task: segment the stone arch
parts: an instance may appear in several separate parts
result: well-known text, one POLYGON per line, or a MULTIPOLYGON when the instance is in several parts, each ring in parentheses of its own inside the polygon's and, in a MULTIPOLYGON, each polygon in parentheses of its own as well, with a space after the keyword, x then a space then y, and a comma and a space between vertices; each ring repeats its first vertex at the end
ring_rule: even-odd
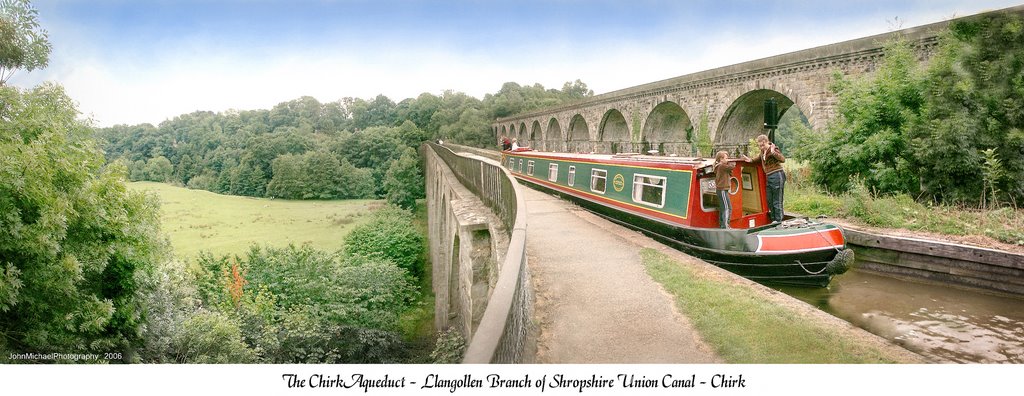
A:
POLYGON ((545 134, 546 140, 564 140, 560 124, 556 118, 552 117, 548 123, 547 130, 545 134))
POLYGON ((693 125, 689 116, 683 108, 677 103, 670 101, 665 101, 654 107, 649 114, 644 124, 640 140, 656 144, 668 142, 680 143, 685 142, 692 142, 693 125))
POLYGON ((545 138, 543 146, 543 150, 554 151, 560 151, 564 150, 563 145, 565 138, 563 135, 560 124, 556 117, 551 117, 548 123, 546 131, 544 134, 545 138))
POLYGON ((567 141, 589 141, 590 137, 589 128, 586 121, 582 115, 576 114, 571 119, 567 136, 567 141))
POLYGON ((806 128, 813 131, 813 124, 811 124, 810 119, 806 112, 798 105, 794 104, 782 112, 779 122, 779 126, 775 136, 775 142, 785 156, 791 156, 794 144, 797 142, 799 133, 798 128, 806 128))
POLYGON ((539 120, 534 120, 531 127, 530 131, 529 140, 532 142, 538 142, 544 140, 543 132, 540 124, 539 120))
POLYGON ((630 133, 628 125, 624 116, 618 109, 610 109, 603 115, 598 132, 598 141, 622 142, 626 142, 630 141, 630 133))
POLYGON ((460 293, 461 295, 460 278, 461 267, 460 262, 460 250, 461 250, 459 234, 456 231, 450 253, 450 265, 448 275, 448 286, 447 290, 448 302, 448 323, 450 327, 456 326, 461 312, 460 293))
POLYGON ((517 138, 516 129, 515 123, 509 126, 509 136, 508 134, 509 139, 516 138, 517 138))
POLYGON ((501 136, 508 136, 508 132, 506 128, 506 126, 502 125, 500 129, 501 133, 501 136))
POLYGON ((764 102, 769 98, 775 98, 779 112, 783 113, 794 104, 793 100, 780 92, 770 89, 754 89, 741 95, 730 104, 719 121, 714 138, 714 146, 718 149, 723 149, 733 152, 737 150, 743 152, 742 148, 748 145, 748 140, 767 132, 764 128, 764 102))
POLYGON ((527 126, 525 122, 520 122, 519 133, 519 140, 524 141, 524 140, 528 140, 529 136, 527 130, 527 126))

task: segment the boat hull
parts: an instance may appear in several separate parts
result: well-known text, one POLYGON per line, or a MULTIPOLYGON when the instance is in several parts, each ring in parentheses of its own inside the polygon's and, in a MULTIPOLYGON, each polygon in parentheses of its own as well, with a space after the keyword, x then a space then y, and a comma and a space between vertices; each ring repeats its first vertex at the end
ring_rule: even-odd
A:
POLYGON ((670 224, 582 198, 520 177, 523 181, 540 190, 566 198, 587 209, 611 220, 637 230, 672 247, 736 274, 761 283, 807 287, 827 287, 833 275, 842 274, 852 263, 852 250, 846 249, 840 228, 830 224, 810 222, 787 222, 750 229, 714 229, 690 227, 670 224), (783 240, 792 239, 810 239, 810 246, 790 251, 785 249, 767 250, 771 239, 783 240))

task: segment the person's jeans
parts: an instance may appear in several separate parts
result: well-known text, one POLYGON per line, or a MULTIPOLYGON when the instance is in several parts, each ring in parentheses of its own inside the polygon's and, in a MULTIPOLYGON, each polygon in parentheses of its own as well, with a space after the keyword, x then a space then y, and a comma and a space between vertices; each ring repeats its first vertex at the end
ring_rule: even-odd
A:
POLYGON ((783 219, 784 211, 783 207, 784 189, 786 178, 784 171, 779 171, 767 175, 767 200, 769 208, 769 219, 773 222, 781 222, 783 219))
POLYGON ((719 212, 720 228, 729 228, 729 221, 731 214, 731 203, 729 199, 729 195, 728 190, 718 189, 716 191, 719 202, 719 212))

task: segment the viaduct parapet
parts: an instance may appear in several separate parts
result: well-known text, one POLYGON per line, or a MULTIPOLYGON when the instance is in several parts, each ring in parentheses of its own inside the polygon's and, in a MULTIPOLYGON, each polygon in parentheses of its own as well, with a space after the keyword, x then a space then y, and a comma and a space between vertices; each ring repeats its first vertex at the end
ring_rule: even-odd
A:
POLYGON ((532 290, 529 281, 525 248, 526 234, 525 203, 518 191, 519 185, 506 170, 491 160, 467 154, 457 154, 442 146, 428 143, 422 146, 426 183, 429 241, 432 269, 432 284, 435 297, 435 328, 439 330, 454 329, 467 341, 465 363, 529 363, 533 359, 532 290))

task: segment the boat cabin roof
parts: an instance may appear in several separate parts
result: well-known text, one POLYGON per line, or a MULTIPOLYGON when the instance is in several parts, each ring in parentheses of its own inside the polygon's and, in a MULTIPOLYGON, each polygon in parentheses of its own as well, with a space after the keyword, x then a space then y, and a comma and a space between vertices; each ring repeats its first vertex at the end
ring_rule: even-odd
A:
POLYGON ((662 167, 677 169, 698 169, 714 164, 714 160, 709 158, 695 157, 687 157, 667 155, 651 155, 636 153, 602 154, 584 153, 566 153, 531 151, 520 151, 504 152, 508 154, 532 157, 579 161, 625 165, 632 165, 662 167))

